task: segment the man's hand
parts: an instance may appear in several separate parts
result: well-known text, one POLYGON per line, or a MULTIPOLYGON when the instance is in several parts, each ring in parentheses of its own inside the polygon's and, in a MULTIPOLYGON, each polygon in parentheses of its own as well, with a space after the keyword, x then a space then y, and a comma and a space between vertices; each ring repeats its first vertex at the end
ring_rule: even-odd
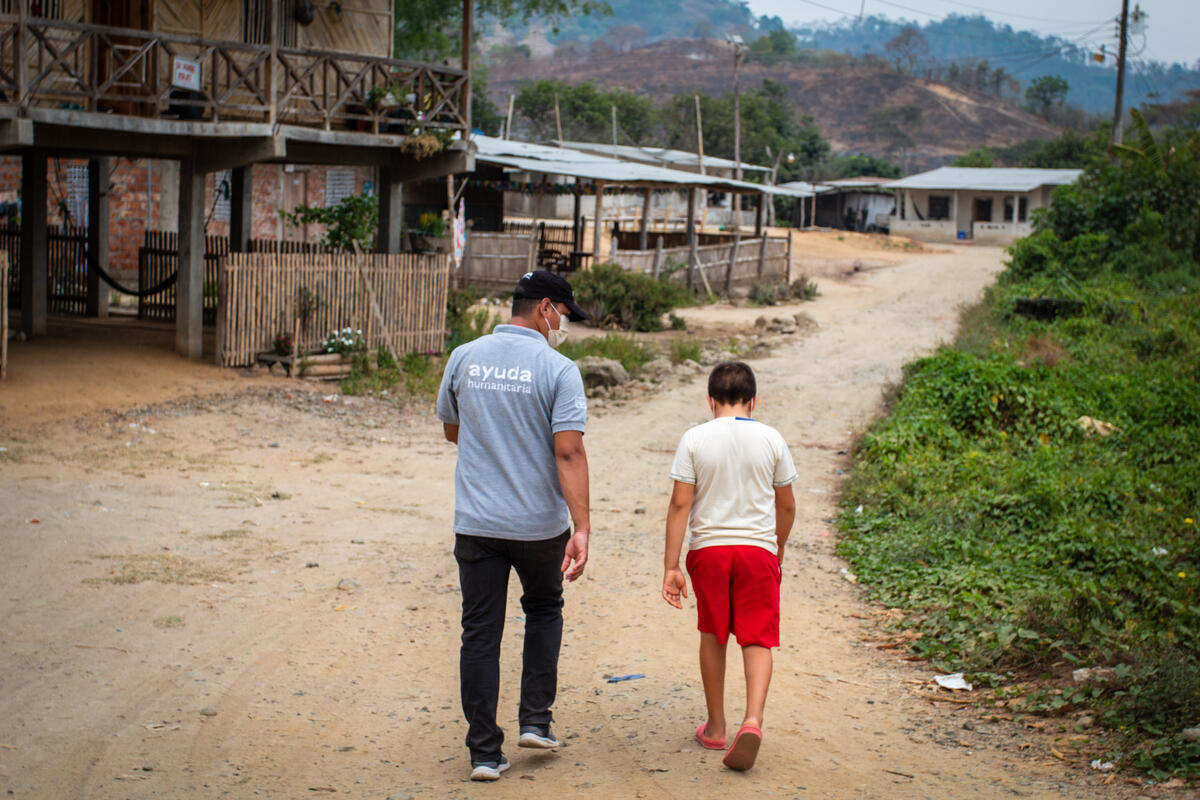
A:
POLYGON ((564 573, 564 577, 569 581, 573 582, 583 574, 588 557, 588 542, 590 530, 583 528, 577 528, 571 536, 566 546, 564 557, 560 571, 564 573))
POLYGON ((681 598, 686 599, 688 596, 686 579, 679 567, 665 569, 662 592, 663 598, 671 605, 682 610, 682 603, 681 598))

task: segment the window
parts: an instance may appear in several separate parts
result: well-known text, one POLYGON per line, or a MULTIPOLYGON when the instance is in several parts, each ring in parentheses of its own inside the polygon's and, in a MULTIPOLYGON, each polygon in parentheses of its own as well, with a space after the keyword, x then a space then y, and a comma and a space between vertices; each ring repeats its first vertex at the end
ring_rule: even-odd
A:
POLYGON ((213 219, 216 221, 229 222, 231 214, 232 170, 225 170, 216 172, 214 182, 214 196, 213 219))
POLYGON ((1018 222, 1024 222, 1027 220, 1028 208, 1028 199, 1022 196, 1018 201, 1018 222))
POLYGON ((351 169, 329 169, 326 173, 325 198, 325 206, 330 207, 338 205, 344 198, 355 194, 355 172, 351 169))
POLYGON ((67 191, 66 204, 69 224, 76 227, 85 227, 88 223, 88 183, 89 167, 85 165, 72 165, 67 168, 67 191))
MULTIPOLYGON (((270 40, 269 31, 269 12, 268 3, 276 0, 243 0, 243 42, 250 44, 268 44, 270 40)), ((277 2, 275 12, 276 16, 277 42, 279 47, 295 47, 297 36, 297 22, 291 1, 277 2)))
POLYGON ((950 217, 950 196, 932 195, 929 198, 929 209, 928 218, 931 220, 948 220, 950 217))

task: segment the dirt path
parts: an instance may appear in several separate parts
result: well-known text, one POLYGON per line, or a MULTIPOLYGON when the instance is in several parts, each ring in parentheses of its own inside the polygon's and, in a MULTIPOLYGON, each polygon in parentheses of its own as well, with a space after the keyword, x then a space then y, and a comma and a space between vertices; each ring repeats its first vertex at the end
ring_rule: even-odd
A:
MULTIPOLYGON (((882 385, 899 377, 900 365, 952 335, 958 303, 973 299, 999 268, 1000 251, 976 248, 916 256, 900 265, 823 283, 821 301, 803 306, 821 327, 755 364, 760 380, 760 418, 784 432, 800 470, 798 520, 785 567, 783 630, 760 764, 750 774, 732 774, 689 740, 703 707, 695 656, 694 613, 671 610, 658 596, 666 474, 680 432, 705 418, 702 382, 668 384, 594 413, 587 438, 593 477, 594 548, 586 579, 569 587, 557 728, 566 745, 554 756, 509 748, 514 767, 497 786, 469 783, 457 695, 457 581, 449 534, 454 457, 427 408, 400 416, 382 403, 332 401, 280 380, 233 385, 234 392, 21 432, 6 414, 0 428, 0 721, 0 789, 17 798, 305 797, 696 798, 727 796, 866 798, 1118 797, 1121 783, 1099 788, 1097 775, 1069 771, 1041 745, 1022 753, 1016 728, 975 721, 954 704, 933 704, 919 697, 932 674, 871 646, 880 634, 832 551, 834 501, 852 434, 876 413, 882 385), (605 677, 632 673, 645 678, 609 685, 605 677)), ((501 717, 514 728, 521 625, 506 632, 501 717)), ((759 309, 697 309, 686 314, 706 323, 750 321, 759 309)), ((731 717, 740 713, 740 664, 730 658, 731 717)), ((521 620, 514 589, 510 622, 521 620)))

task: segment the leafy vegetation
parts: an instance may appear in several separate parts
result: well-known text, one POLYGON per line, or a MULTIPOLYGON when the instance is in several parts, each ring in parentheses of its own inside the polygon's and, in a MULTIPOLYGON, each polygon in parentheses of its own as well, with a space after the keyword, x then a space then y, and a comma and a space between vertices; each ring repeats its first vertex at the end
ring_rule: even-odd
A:
POLYGON ((376 194, 348 195, 335 206, 297 206, 293 212, 280 210, 280 216, 286 224, 294 226, 317 224, 327 226, 321 243, 328 249, 339 252, 368 252, 373 249, 378 225, 379 203, 376 194))
POLYGON ((532 141, 557 140, 557 126, 555 116, 555 102, 557 98, 564 139, 578 141, 612 141, 612 110, 615 106, 622 142, 642 143, 648 141, 656 120, 651 100, 622 89, 602 89, 590 81, 572 86, 561 80, 540 80, 526 83, 520 89, 514 102, 515 109, 529 129, 527 133, 532 141))
POLYGON ((589 356, 597 356, 618 361, 633 378, 641 372, 641 367, 655 357, 656 353, 649 347, 635 340, 632 336, 609 333, 602 337, 591 337, 565 341, 559 348, 559 352, 573 360, 589 356))
POLYGON ((1200 136, 1155 138, 1135 121, 1138 145, 1122 150, 1122 160, 1095 162, 1076 184, 1056 189, 1052 208, 1035 219, 1036 233, 1013 246, 1008 269, 966 318, 957 344, 907 366, 890 415, 872 427, 855 448, 855 471, 842 500, 840 549, 877 600, 906 609, 906 624, 921 635, 911 644, 915 653, 998 686, 995 702, 1020 710, 1058 714, 1089 707, 1107 732, 1104 759, 1148 770, 1154 777, 1200 775, 1200 744, 1180 735, 1200 719, 1200 554, 1196 527, 1200 514, 1200 165, 1200 136), (1075 667, 1106 667, 1095 679, 1076 685, 1067 676, 1075 667))
POLYGON ((572 280, 578 302, 591 314, 596 324, 637 331, 657 331, 663 329, 663 316, 673 309, 691 302, 694 298, 686 288, 666 279, 656 279, 647 275, 628 272, 614 264, 599 264, 579 274, 572 280))

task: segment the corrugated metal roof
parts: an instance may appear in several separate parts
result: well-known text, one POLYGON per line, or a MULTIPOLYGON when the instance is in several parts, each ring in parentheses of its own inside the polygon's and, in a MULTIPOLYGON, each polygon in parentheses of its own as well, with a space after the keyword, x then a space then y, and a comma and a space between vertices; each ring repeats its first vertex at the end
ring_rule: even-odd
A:
MULTIPOLYGON (((793 181, 778 184, 775 188, 798 193, 792 196, 798 196, 811 197, 814 192, 814 184, 804 181, 793 181)), ((825 184, 817 184, 815 187, 815 194, 826 194, 835 190, 829 185, 825 184)))
POLYGON ((996 168, 942 167, 931 171, 910 176, 885 184, 883 188, 904 189, 926 189, 1028 192, 1045 185, 1062 185, 1074 182, 1082 171, 1078 169, 996 168))
MULTIPOLYGON (((699 154, 668 148, 621 145, 572 141, 563 141, 561 146, 582 151, 609 156, 619 159, 638 161, 671 168, 686 167, 699 168, 700 161, 699 154)), ((710 156, 705 156, 703 160, 705 167, 736 170, 736 162, 729 159, 710 156)), ((741 166, 743 171, 770 173, 772 168, 744 162, 741 166)))
POLYGON ((802 197, 811 195, 796 190, 770 186, 632 162, 622 161, 604 156, 563 147, 555 147, 477 135, 470 140, 476 146, 476 160, 526 172, 569 176, 619 185, 640 187, 647 186, 677 186, 681 188, 695 187, 723 191, 776 194, 802 197))

